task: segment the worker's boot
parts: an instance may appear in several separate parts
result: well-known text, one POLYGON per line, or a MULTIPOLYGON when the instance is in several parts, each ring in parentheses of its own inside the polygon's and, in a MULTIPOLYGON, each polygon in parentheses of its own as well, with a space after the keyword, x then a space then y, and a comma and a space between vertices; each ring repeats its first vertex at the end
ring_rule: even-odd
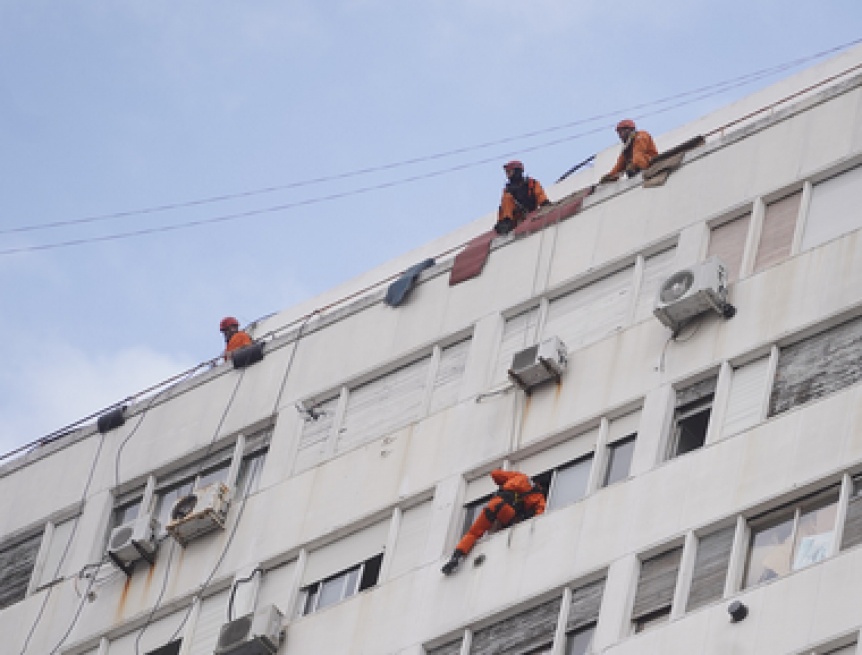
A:
POLYGON ((454 572, 459 565, 461 561, 464 557, 464 554, 457 550, 455 550, 449 561, 443 566, 441 570, 443 574, 448 575, 454 572))

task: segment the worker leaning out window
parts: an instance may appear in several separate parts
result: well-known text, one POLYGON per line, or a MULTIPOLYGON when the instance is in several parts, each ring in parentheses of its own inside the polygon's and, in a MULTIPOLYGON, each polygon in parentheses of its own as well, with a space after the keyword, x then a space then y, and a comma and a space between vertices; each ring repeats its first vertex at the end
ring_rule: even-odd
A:
POLYGON ((632 120, 626 119, 619 122, 616 128, 617 133, 623 145, 622 151, 614 167, 600 179, 601 183, 616 181, 621 173, 625 172, 628 177, 632 177, 649 166, 651 161, 659 153, 649 132, 637 129, 635 124, 632 120))
POLYGON ((235 317, 229 316, 222 319, 220 323, 220 330, 224 338, 226 346, 223 355, 226 361, 231 359, 231 353, 252 343, 252 339, 246 332, 239 329, 239 322, 235 317))
POLYGON ((453 573, 465 556, 471 551, 477 540, 492 528, 502 529, 524 520, 543 514, 546 506, 544 490, 523 473, 515 471, 507 471, 496 469, 489 473, 499 488, 476 519, 466 534, 462 537, 449 561, 442 568, 442 572, 447 575, 453 573))
POLYGON ((507 234, 531 212, 540 207, 550 203, 540 183, 536 180, 524 175, 524 166, 522 162, 516 160, 506 163, 503 167, 508 181, 503 191, 501 202, 498 213, 498 219, 494 229, 499 234, 507 234))

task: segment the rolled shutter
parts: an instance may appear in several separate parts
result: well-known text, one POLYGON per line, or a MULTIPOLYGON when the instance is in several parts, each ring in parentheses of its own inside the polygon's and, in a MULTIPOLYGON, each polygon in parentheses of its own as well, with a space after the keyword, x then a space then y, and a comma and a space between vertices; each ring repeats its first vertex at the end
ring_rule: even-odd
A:
POLYGON ((750 213, 714 227, 711 229, 707 257, 717 256, 725 265, 727 269, 728 281, 732 282, 738 279, 750 222, 750 213))
POLYGON ((562 598, 556 598, 476 631, 473 636, 470 655, 519 655, 524 651, 553 641, 562 598))
POLYGON ((12 545, 7 546, 0 550, 0 608, 4 608, 25 598, 30 579, 42 539, 42 532, 39 532, 12 545))
POLYGON ((682 547, 678 547, 642 562, 640 576, 632 616, 632 620, 637 620, 656 611, 668 606, 672 603, 682 551, 682 547))
POLYGON ((582 586, 572 591, 572 598, 566 625, 566 633, 597 622, 606 580, 604 579, 582 586))
POLYGON ((699 539, 687 606, 687 610, 692 610, 719 599, 723 596, 724 588, 735 531, 735 525, 725 528, 699 539))

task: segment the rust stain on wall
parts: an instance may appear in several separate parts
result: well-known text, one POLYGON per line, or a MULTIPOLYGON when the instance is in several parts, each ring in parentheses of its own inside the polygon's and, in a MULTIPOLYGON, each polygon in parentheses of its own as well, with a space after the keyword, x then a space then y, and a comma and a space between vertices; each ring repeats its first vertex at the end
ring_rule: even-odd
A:
POLYGON ((131 576, 126 576, 126 577, 117 607, 115 617, 118 623, 122 619, 125 613, 125 607, 127 602, 132 580, 131 576))

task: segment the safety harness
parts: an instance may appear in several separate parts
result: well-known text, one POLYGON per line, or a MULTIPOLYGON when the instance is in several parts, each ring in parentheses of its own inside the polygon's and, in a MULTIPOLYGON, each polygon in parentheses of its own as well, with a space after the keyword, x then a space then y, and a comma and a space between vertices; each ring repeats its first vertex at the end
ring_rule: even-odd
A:
POLYGON ((501 498, 504 502, 500 504, 493 510, 487 506, 484 510, 485 516, 490 523, 494 523, 501 508, 505 505, 509 505, 514 509, 516 514, 513 523, 516 523, 531 518, 535 515, 535 511, 533 507, 528 508, 524 502, 527 497, 533 494, 537 493, 543 496, 545 495, 542 487, 534 483, 532 488, 527 492, 522 494, 512 490, 501 490, 495 493, 495 496, 501 498))
POLYGON ((508 183, 505 188, 506 192, 510 194, 514 199, 517 205, 525 214, 533 211, 538 207, 538 202, 535 191, 535 179, 526 176, 521 183, 516 185, 508 183))

